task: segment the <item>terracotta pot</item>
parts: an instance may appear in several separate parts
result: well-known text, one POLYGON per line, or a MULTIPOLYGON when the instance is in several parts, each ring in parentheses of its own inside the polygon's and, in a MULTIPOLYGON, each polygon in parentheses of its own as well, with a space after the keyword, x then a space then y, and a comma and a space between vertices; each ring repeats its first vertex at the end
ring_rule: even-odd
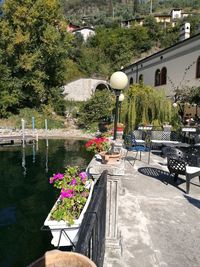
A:
POLYGON ((114 154, 110 154, 106 151, 103 151, 98 154, 100 154, 102 158, 102 162, 103 164, 112 163, 116 163, 118 160, 119 162, 119 160, 121 156, 121 154, 117 152, 114 152, 114 154))
POLYGON ((97 267, 95 264, 95 263, 85 256, 81 254, 73 252, 64 252, 57 250, 54 250, 46 252, 44 256, 31 264, 27 267, 97 267))

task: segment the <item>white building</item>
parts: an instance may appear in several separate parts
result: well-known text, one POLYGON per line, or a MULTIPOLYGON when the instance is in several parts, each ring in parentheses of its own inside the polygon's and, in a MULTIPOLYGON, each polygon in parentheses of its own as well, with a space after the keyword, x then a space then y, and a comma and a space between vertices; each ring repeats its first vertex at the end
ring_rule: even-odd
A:
POLYGON ((88 38, 94 36, 95 34, 95 30, 93 28, 89 27, 81 27, 83 28, 76 29, 72 31, 73 34, 80 33, 83 37, 84 41, 87 41, 88 38))
MULTIPOLYGON (((186 39, 168 48, 162 50, 145 58, 140 60, 129 66, 124 68, 123 70, 127 75, 129 79, 129 84, 137 83, 143 80, 144 84, 156 87, 158 89, 162 88, 166 91, 166 95, 173 96, 177 89, 183 89, 187 87, 200 86, 200 33, 188 39, 188 34, 186 31, 183 35, 186 39)), ((183 28, 187 28, 187 23, 183 28)))

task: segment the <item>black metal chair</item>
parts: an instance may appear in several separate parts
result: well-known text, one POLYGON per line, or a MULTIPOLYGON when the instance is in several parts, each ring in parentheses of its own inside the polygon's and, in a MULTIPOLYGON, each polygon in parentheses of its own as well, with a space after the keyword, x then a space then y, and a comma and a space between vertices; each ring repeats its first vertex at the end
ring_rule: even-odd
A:
POLYGON ((162 148, 162 152, 163 156, 168 158, 169 157, 177 158, 179 159, 183 159, 187 161, 187 154, 183 152, 183 151, 179 149, 174 147, 167 146, 162 148))
POLYGON ((167 166, 170 173, 174 175, 174 181, 176 182, 179 174, 187 176, 186 177, 186 192, 188 195, 190 188, 190 180, 195 177, 199 176, 199 183, 200 181, 200 168, 198 167, 189 166, 187 162, 187 156, 181 150, 174 148, 170 148, 170 150, 166 152, 167 158, 167 166), (171 149, 171 153, 170 151, 171 149))

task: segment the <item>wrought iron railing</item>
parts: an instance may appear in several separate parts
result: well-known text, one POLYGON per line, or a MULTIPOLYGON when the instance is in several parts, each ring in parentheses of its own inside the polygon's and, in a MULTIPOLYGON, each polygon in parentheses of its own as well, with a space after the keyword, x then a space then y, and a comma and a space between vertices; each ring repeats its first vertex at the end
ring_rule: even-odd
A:
POLYGON ((107 185, 107 171, 104 171, 100 177, 95 185, 93 195, 90 204, 86 213, 85 214, 80 228, 78 241, 75 247, 75 251, 84 255, 88 257, 96 263, 97 267, 102 267, 103 265, 105 250, 105 234, 106 228, 105 230, 106 222, 106 197, 107 193, 106 189, 107 185))

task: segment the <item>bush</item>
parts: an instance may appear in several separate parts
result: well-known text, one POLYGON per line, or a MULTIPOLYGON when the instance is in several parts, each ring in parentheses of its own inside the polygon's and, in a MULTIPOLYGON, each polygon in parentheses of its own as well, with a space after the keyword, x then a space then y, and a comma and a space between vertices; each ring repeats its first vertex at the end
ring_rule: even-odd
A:
POLYGON ((110 94, 112 93, 106 89, 101 91, 96 91, 94 94, 88 101, 84 102, 80 108, 80 114, 78 118, 78 125, 84 128, 90 128, 90 126, 101 121, 106 117, 110 117, 112 113, 112 111, 114 104, 114 95, 110 94))

